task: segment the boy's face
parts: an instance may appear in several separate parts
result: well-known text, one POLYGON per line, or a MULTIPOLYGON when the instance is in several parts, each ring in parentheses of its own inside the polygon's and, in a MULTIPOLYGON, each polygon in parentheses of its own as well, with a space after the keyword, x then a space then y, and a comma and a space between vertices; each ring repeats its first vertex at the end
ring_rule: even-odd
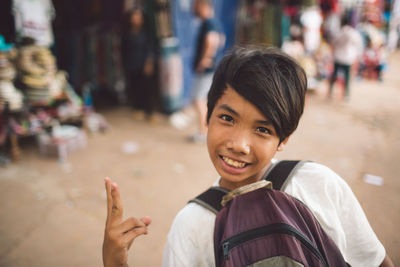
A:
POLYGON ((281 150, 288 140, 288 137, 281 144, 272 124, 255 106, 240 95, 228 85, 228 87, 222 96, 217 102, 211 115, 208 127, 207 144, 210 157, 217 171, 221 177, 220 186, 224 187, 231 190, 256 181, 260 180, 268 167, 277 150, 281 150))

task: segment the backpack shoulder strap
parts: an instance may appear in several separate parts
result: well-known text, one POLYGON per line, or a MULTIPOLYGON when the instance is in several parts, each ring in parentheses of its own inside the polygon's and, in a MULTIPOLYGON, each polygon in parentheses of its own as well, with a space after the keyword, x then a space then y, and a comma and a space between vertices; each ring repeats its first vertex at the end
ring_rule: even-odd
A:
POLYGON ((303 165, 306 161, 294 160, 282 160, 275 164, 270 168, 269 169, 264 176, 264 179, 272 182, 273 189, 278 190, 284 190, 287 184, 295 173, 297 169, 303 165))
POLYGON ((217 214, 222 208, 221 202, 223 197, 230 191, 226 189, 221 187, 215 186, 211 187, 207 190, 193 199, 188 202, 191 203, 196 203, 200 205, 214 213, 217 214))

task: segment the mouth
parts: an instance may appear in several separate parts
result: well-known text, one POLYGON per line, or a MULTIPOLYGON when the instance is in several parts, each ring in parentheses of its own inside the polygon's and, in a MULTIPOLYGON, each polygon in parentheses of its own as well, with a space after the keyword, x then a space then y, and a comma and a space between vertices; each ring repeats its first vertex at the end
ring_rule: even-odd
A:
POLYGON ((243 168, 249 165, 250 164, 242 161, 235 160, 225 156, 221 156, 220 154, 220 157, 223 161, 224 162, 229 166, 234 168, 239 169, 243 168))

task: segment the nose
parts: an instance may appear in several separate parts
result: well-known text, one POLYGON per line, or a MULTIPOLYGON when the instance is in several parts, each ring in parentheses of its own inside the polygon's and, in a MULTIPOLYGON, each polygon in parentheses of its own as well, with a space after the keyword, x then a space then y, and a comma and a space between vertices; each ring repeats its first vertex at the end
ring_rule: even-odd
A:
POLYGON ((226 144, 227 148, 233 152, 239 154, 246 155, 250 153, 250 139, 249 137, 244 131, 240 130, 233 130, 226 144))

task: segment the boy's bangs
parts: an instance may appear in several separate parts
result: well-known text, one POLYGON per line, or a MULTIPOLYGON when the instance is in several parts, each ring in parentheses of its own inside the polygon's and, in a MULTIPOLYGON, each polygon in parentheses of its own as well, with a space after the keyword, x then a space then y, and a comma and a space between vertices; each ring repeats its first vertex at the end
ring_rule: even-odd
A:
POLYGON ((259 111, 269 120, 271 121, 274 127, 276 132, 279 137, 281 136, 281 124, 279 116, 279 109, 282 113, 282 107, 277 106, 274 100, 275 97, 272 95, 278 90, 270 90, 272 86, 276 86, 272 78, 265 75, 265 70, 263 71, 259 68, 253 67, 248 70, 245 70, 237 72, 230 85, 243 97, 251 103, 256 106, 259 111), (260 77, 265 77, 265 79, 260 79, 260 77))

